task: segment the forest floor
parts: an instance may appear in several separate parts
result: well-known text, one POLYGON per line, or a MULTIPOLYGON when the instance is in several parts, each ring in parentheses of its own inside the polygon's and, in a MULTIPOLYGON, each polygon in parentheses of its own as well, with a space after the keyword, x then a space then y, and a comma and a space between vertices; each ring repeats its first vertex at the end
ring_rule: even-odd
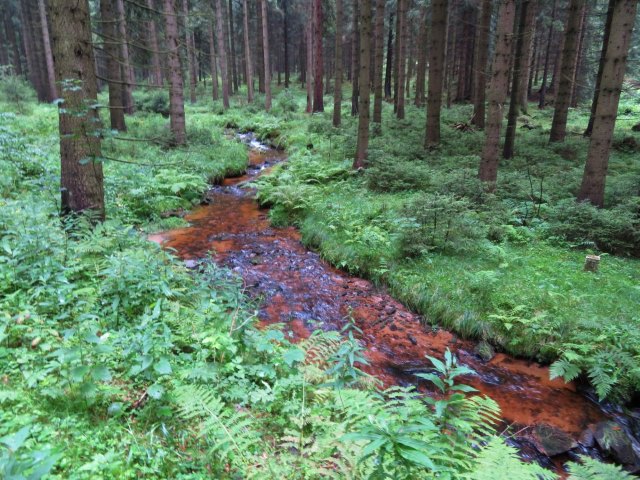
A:
MULTIPOLYGON (((256 304, 244 295, 236 277, 208 262, 196 273, 140 235, 187 225, 182 215, 201 201, 210 184, 243 172, 248 162, 246 147, 225 135, 225 129, 248 131, 287 150, 289 159, 256 182, 259 200, 269 206, 273 224, 299 226, 303 241, 341 269, 369 278, 421 315, 427 329, 447 328, 479 341, 477 353, 487 359, 496 349, 554 364, 551 372, 569 379, 584 374, 602 397, 627 400, 640 389, 638 316, 640 264, 629 255, 638 253, 637 195, 640 170, 635 144, 640 138, 629 129, 640 112, 639 99, 624 99, 608 179, 607 209, 601 211, 570 202, 580 180, 588 141, 580 137, 587 111, 572 111, 569 141, 556 147, 546 144, 551 109, 522 117, 516 158, 502 163, 497 194, 488 196, 474 178, 484 134, 454 128, 471 117, 468 105, 443 111, 443 147, 427 153, 423 150, 424 111, 409 106, 406 120, 397 122, 386 104, 382 131, 371 138, 371 169, 352 173, 350 155, 354 149, 356 122, 344 107, 344 127, 333 129, 330 114, 305 115, 302 94, 278 90, 271 114, 234 97, 234 108, 224 113, 219 104, 201 103, 187 106, 188 149, 166 149, 168 119, 143 110, 128 119, 128 141, 107 138, 104 142, 107 222, 94 231, 80 225, 76 232, 64 232, 57 216, 58 147, 56 110, 53 106, 27 105, 20 114, 1 114, 0 245, 0 342, 0 383, 0 436, 23 432, 12 440, 21 456, 0 457, 0 465, 18 459, 36 466, 54 462, 58 478, 135 478, 142 474, 170 478, 200 478, 194 472, 208 471, 221 476, 256 461, 274 477, 295 472, 301 479, 320 468, 334 472, 371 468, 366 462, 356 468, 357 451, 334 443, 347 422, 363 422, 373 405, 365 393, 345 387, 336 394, 326 390, 326 377, 299 362, 315 346, 293 346, 278 329, 255 329, 256 304), (199 411, 187 399, 200 397, 192 386, 213 381, 217 389, 220 424, 253 425, 233 431, 232 442, 199 443, 190 426, 199 411), (309 440, 308 455, 273 454, 291 434, 289 416, 309 440), (604 253, 598 274, 582 272, 585 253, 604 253), (299 392, 308 389, 309 401, 300 408, 299 392), (251 407, 251 420, 244 418, 240 403, 251 407), (42 445, 65 446, 34 453, 42 445), (305 413, 319 420, 317 425, 302 417, 305 413), (337 447, 341 463, 332 460, 337 447)), ((324 337, 317 342, 338 365, 340 353, 330 349, 338 340, 324 337)), ((154 96, 139 95, 139 107, 154 110, 154 96)), ((353 373, 347 362, 338 376, 342 381, 353 373)), ((473 466, 451 462, 450 468, 468 472, 473 466)), ((470 457, 468 452, 447 453, 448 458, 470 457)), ((210 439, 221 432, 208 424, 210 439)), ((356 346, 345 353, 358 356, 356 346)))

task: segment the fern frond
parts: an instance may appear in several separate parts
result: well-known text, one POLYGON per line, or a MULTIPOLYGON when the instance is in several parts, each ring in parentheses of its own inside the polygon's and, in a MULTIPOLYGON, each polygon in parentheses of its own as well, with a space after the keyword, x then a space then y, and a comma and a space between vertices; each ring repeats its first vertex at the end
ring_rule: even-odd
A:
POLYGON ((568 462, 568 469, 570 473, 569 480, 629 480, 634 477, 628 473, 623 471, 621 467, 616 465, 602 463, 596 460, 586 456, 581 456, 579 460, 583 463, 568 462))

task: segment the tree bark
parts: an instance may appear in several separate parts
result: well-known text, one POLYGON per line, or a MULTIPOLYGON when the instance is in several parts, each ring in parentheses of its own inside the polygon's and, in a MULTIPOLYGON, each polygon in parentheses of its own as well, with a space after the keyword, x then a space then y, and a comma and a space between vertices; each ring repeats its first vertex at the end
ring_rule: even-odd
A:
POLYGON ((566 128, 569 106, 570 108, 576 65, 576 60, 578 52, 578 45, 580 37, 580 24, 582 19, 582 15, 586 0, 571 0, 569 7, 560 71, 560 75, 558 91, 556 96, 554 113, 550 135, 550 142, 560 142, 564 141, 566 134, 566 128))
POLYGON ((360 15, 359 6, 359 0, 353 0, 353 7, 354 12, 353 23, 353 31, 352 54, 352 77, 351 115, 354 116, 358 115, 359 109, 359 94, 360 86, 359 88, 360 56, 360 36, 359 19, 360 15))
POLYGON ((123 0, 116 0, 117 27, 119 34, 119 39, 121 52, 120 56, 122 72, 122 78, 124 82, 124 97, 125 113, 130 114, 134 114, 135 106, 132 93, 133 89, 133 85, 135 82, 132 68, 130 62, 129 49, 128 45, 125 8, 123 0))
POLYGON ((393 11, 390 12, 387 45, 387 57, 385 77, 384 87, 385 97, 387 101, 391 98, 391 83, 393 60, 393 22, 394 16, 393 11))
MULTIPOLYGON (((152 79, 151 84, 155 86, 163 86, 163 76, 160 58, 159 44, 155 19, 151 18, 148 22, 148 27, 151 51, 152 79)), ((147 7, 151 10, 155 9, 153 0, 146 0, 147 7)))
POLYGON ((194 46, 192 40, 189 23, 189 0, 183 0, 182 3, 184 19, 184 23, 185 41, 187 57, 187 70, 189 77, 190 104, 196 103, 196 81, 194 59, 194 46))
POLYGON ((528 114, 528 105, 529 79, 531 78, 532 58, 534 54, 533 49, 533 42, 538 1, 533 1, 528 4, 527 15, 525 22, 522 57, 522 67, 520 75, 521 81, 518 88, 519 92, 519 96, 518 100, 520 111, 524 114, 528 114))
POLYGON ((262 17, 262 10, 260 0, 255 3, 256 7, 256 16, 257 20, 256 33, 257 31, 256 40, 257 50, 256 54, 257 58, 258 82, 258 91, 261 93, 265 93, 265 83, 264 74, 265 70, 264 59, 264 50, 262 30, 262 26, 263 22, 262 17))
POLYGON ((123 94, 123 85, 119 60, 119 49, 116 42, 118 37, 116 30, 116 18, 114 12, 113 0, 100 0, 100 8, 103 31, 104 46, 107 58, 109 101, 110 124, 112 129, 120 131, 126 131, 126 126, 124 113, 123 94))
POLYGON ((598 72, 596 77, 596 81, 590 116, 588 125, 583 135, 588 137, 591 136, 595 119, 596 111, 599 100, 600 88, 605 62, 607 46, 609 43, 609 39, 611 32, 611 28, 613 13, 617 0, 609 0, 603 40, 603 45, 600 56, 598 72))
POLYGON ((314 91, 313 112, 320 112, 324 111, 323 96, 323 69, 324 65, 323 60, 323 48, 322 41, 323 23, 322 0, 313 0, 313 26, 314 64, 314 91))
POLYGON ((492 76, 488 91, 488 105, 487 120, 485 129, 486 139, 481 158, 479 169, 479 176, 480 180, 489 184, 487 189, 494 190, 497 177, 497 171, 499 159, 499 150, 500 132, 503 118, 504 104, 506 100, 509 83, 509 69, 513 38, 513 29, 515 14, 515 0, 500 0, 500 8, 498 16, 497 36, 492 71, 492 76))
POLYGON ((586 73, 583 70, 584 60, 586 56, 586 52, 587 48, 585 48, 586 33, 588 29, 587 15, 588 9, 588 5, 585 1, 582 11, 582 16, 580 24, 580 36, 577 49, 576 61, 571 95, 571 107, 575 109, 578 105, 578 101, 580 96, 580 91, 578 79, 586 73))
POLYGON ((216 14, 216 29, 219 57, 220 61, 219 63, 221 76, 223 103, 223 109, 229 109, 229 82, 227 56, 227 45, 224 26, 225 22, 223 14, 221 0, 215 0, 216 14))
POLYGON ((245 67, 248 96, 248 103, 252 103, 254 100, 253 77, 250 47, 249 36, 249 28, 248 15, 249 17, 247 0, 243 0, 243 18, 244 34, 245 56, 245 67))
POLYGON ((375 32, 374 36, 376 39, 375 45, 374 84, 374 95, 373 122, 380 126, 382 122, 383 77, 384 49, 384 28, 385 0, 377 0, 376 8, 375 27, 375 32))
POLYGON ((313 106, 313 29, 312 25, 313 21, 311 15, 305 29, 306 57, 306 62, 305 77, 307 98, 306 113, 311 113, 313 106))
POLYGON ((431 42, 429 54, 429 66, 426 134, 425 139, 425 148, 430 148, 436 146, 440 143, 440 118, 442 99, 444 66, 445 48, 447 33, 447 16, 448 2, 445 0, 433 0, 432 5, 431 34, 431 42))
POLYGON ((283 18, 283 32, 284 54, 284 66, 285 88, 288 89, 290 85, 290 77, 289 54, 289 29, 288 0, 282 0, 283 18))
POLYGON ((503 154, 504 159, 512 159, 514 152, 515 138, 520 95, 520 89, 523 85, 522 80, 523 70, 526 69, 525 65, 524 50, 529 47, 525 45, 528 14, 531 4, 531 0, 521 0, 519 23, 517 31, 517 38, 513 70, 508 117, 503 154))
POLYGON ((336 0, 335 51, 335 72, 333 122, 334 127, 339 127, 341 123, 342 87, 343 68, 342 61, 343 21, 343 7, 342 0, 336 0))
POLYGON ((401 120, 405 118, 405 86, 407 43, 407 0, 398 0, 398 23, 399 27, 398 46, 397 50, 398 54, 398 67, 397 82, 398 90, 396 102, 397 107, 396 112, 397 118, 401 120))
POLYGON ((359 82, 360 86, 359 105, 359 114, 357 144, 356 154, 353 165, 353 169, 364 168, 366 165, 368 153, 369 135, 370 93, 370 52, 371 30, 371 0, 360 0, 360 53, 360 59, 359 82))
POLYGON ((41 26, 42 38, 46 66, 48 91, 49 95, 49 101, 52 101, 57 98, 57 92, 55 80, 55 76, 51 46, 44 0, 38 0, 38 6, 41 26))
POLYGON ((217 57, 215 49, 214 33, 213 20, 208 22, 209 44, 210 70, 211 75, 212 79, 212 99, 215 103, 219 98, 219 89, 217 67, 216 65, 217 57))
POLYGON ((549 26, 549 30, 546 49, 543 71, 542 83, 539 94, 539 109, 544 109, 545 105, 545 100, 547 88, 547 81, 550 58, 550 54, 553 41, 554 24, 556 16, 556 12, 557 0, 553 0, 552 8, 551 21, 549 26))
POLYGON ((427 61, 427 45, 428 41, 427 20, 427 9, 424 5, 421 9, 419 35, 418 55, 417 61, 415 107, 423 107, 426 101, 425 94, 425 85, 427 61))
POLYGON ((51 0, 50 7, 52 31, 53 54, 56 78, 61 85, 60 92, 62 102, 59 112, 59 123, 61 166, 61 214, 65 215, 88 212, 102 220, 105 216, 103 174, 101 152, 100 118, 97 109, 90 106, 97 103, 97 89, 91 32, 89 5, 87 0, 51 0))
POLYGON ((227 32, 227 36, 229 37, 230 46, 229 53, 229 60, 231 67, 231 73, 233 89, 234 93, 238 91, 239 85, 237 66, 236 41, 235 43, 234 36, 236 29, 234 23, 233 4, 233 0, 228 0, 228 10, 229 28, 227 32))
POLYGON ((267 7, 267 0, 261 0, 262 18, 262 31, 263 39, 264 61, 265 96, 265 108, 267 112, 270 111, 272 102, 271 93, 271 86, 269 45, 269 41, 267 7))
POLYGON ((611 18, 610 33, 606 47, 606 51, 598 100, 582 183, 578 196, 578 201, 588 201, 599 208, 604 206, 605 185, 611 145, 626 66, 628 53, 638 4, 638 0, 616 0, 613 9, 611 18))
POLYGON ((179 52, 179 33, 176 0, 164 0, 165 22, 165 36, 167 52, 167 65, 169 70, 168 81, 169 79, 170 121, 170 127, 175 145, 184 145, 186 142, 186 131, 184 105, 184 84, 179 52))

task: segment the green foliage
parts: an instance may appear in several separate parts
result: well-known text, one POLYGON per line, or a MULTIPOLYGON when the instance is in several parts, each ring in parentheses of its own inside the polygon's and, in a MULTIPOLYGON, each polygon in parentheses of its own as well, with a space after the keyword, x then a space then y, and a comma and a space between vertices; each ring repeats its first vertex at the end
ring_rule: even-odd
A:
POLYGON ((602 463, 583 455, 580 459, 580 463, 574 462, 568 463, 568 469, 570 473, 569 480, 624 480, 634 478, 628 473, 623 471, 621 467, 609 464, 602 463))
POLYGON ((134 100, 136 109, 143 112, 160 114, 167 119, 169 116, 169 97, 167 91, 160 89, 151 89, 149 90, 139 89, 134 90, 134 100))
POLYGON ((27 115, 31 113, 31 105, 36 99, 35 92, 29 83, 21 77, 14 75, 0 75, 0 97, 14 110, 23 115, 27 115))

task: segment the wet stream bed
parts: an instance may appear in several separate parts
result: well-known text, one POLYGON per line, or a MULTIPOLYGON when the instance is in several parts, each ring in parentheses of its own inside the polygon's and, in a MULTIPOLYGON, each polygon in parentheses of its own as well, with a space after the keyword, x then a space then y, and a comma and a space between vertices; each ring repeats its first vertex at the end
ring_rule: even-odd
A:
MULTIPOLYGON (((613 415, 604 411, 573 383, 566 384, 561 380, 550 380, 548 368, 499 353, 485 363, 474 351, 475 343, 461 339, 446 330, 425 328, 420 317, 369 281, 354 277, 333 267, 303 245, 298 231, 294 227, 276 228, 269 223, 268 210, 260 208, 254 197, 256 191, 243 185, 286 158, 286 152, 267 147, 248 134, 238 137, 249 146, 249 165, 244 176, 226 179, 209 190, 205 204, 196 208, 185 217, 191 226, 150 235, 151 240, 171 249, 191 267, 214 251, 215 261, 241 275, 249 295, 263 299, 258 317, 263 324, 281 323, 298 338, 308 336, 315 329, 341 329, 350 314, 363 333, 360 339, 365 347, 370 365, 364 369, 387 384, 413 384, 425 391, 431 388, 413 374, 429 371, 432 366, 425 355, 442 358, 447 347, 458 357, 459 361, 477 373, 462 380, 494 399, 500 405, 505 428, 514 433, 509 442, 519 447, 523 456, 553 468, 577 454, 599 455, 597 448, 597 427, 612 422, 613 415)), ((633 451, 639 450, 635 441, 629 438, 633 451)), ((628 422, 621 422, 622 427, 632 433, 628 422)))

